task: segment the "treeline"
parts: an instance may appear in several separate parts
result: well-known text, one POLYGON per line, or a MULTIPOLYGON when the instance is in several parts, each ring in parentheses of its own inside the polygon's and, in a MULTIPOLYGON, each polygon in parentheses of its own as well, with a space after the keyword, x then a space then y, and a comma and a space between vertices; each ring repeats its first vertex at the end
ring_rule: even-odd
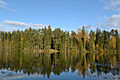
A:
POLYGON ((91 30, 90 32, 86 31, 84 25, 82 29, 78 29, 77 32, 73 31, 69 33, 68 31, 64 31, 59 28, 57 28, 53 30, 52 31, 51 26, 46 27, 38 30, 30 28, 23 31, 19 31, 19 30, 11 32, 1 32, 0 35, 0 49, 3 51, 13 52, 17 50, 18 51, 40 51, 40 52, 44 50, 49 50, 49 49, 61 51, 65 52, 74 51, 98 51, 102 52, 109 51, 119 51, 120 49, 120 38, 118 32, 118 30, 113 30, 113 28, 110 32, 108 31, 101 31, 101 30, 97 28, 95 32, 91 30))

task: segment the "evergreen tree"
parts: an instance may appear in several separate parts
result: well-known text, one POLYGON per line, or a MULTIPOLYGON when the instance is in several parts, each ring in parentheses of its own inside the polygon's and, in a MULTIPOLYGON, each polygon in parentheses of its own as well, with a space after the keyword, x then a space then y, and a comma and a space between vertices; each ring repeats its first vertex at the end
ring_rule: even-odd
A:
POLYGON ((119 42, 120 44, 119 39, 118 30, 115 30, 115 34, 116 42, 116 50, 119 51, 119 45, 120 47, 119 42))
POLYGON ((105 31, 105 30, 101 32, 101 30, 97 28, 96 30, 96 34, 95 32, 91 30, 89 33, 89 35, 87 31, 86 32, 84 25, 82 29, 78 29, 77 32, 77 33, 73 31, 70 33, 68 31, 64 31, 59 28, 57 28, 54 30, 53 31, 50 25, 49 26, 41 29, 31 29, 33 28, 26 29, 23 31, 19 31, 19 30, 11 32, 0 32, 0 49, 3 49, 2 52, 11 52, 11 53, 24 51, 29 52, 41 52, 47 50, 53 50, 62 51, 66 53, 71 51, 72 52, 83 51, 87 50, 88 51, 92 51, 97 50, 101 52, 102 51, 103 53, 103 49, 105 52, 110 51, 114 51, 112 50, 119 52, 120 46, 120 38, 118 32, 118 30, 113 30, 113 29, 109 32, 110 31, 105 31))
POLYGON ((88 45, 89 45, 89 49, 90 51, 95 50, 95 32, 94 32, 91 30, 89 35, 90 37, 88 45))

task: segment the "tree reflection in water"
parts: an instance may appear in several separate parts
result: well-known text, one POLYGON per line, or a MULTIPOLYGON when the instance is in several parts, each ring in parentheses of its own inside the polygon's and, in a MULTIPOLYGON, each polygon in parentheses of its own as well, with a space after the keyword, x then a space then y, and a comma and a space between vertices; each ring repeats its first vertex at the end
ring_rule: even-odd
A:
POLYGON ((41 54, 35 53, 23 53, 18 51, 16 52, 11 53, 7 53, 3 51, 1 51, 0 56, 0 69, 8 69, 12 71, 18 72, 19 71, 25 73, 23 74, 31 75, 36 73, 40 75, 50 77, 51 73, 54 73, 55 75, 59 75, 63 72, 69 72, 70 69, 73 72, 78 71, 77 73, 78 75, 83 77, 84 79, 87 76, 91 76, 96 73, 98 77, 102 75, 103 74, 112 73, 112 75, 120 75, 120 56, 118 55, 110 54, 112 55, 106 55, 104 54, 102 55, 94 53, 56 53, 52 54, 46 53, 39 53, 41 54))

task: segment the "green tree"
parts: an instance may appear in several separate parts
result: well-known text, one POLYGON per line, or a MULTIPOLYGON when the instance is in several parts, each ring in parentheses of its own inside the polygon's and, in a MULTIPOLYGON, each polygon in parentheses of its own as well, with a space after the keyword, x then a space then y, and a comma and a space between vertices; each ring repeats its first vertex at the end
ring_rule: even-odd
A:
POLYGON ((91 30, 89 35, 90 37, 88 45, 89 45, 89 50, 91 51, 95 50, 95 32, 94 32, 91 30))

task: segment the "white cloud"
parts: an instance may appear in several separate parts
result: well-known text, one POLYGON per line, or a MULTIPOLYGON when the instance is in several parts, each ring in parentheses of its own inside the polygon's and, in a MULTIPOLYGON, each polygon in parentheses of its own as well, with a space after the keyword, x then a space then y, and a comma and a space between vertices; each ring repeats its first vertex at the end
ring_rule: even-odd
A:
POLYGON ((116 10, 120 12, 120 8, 119 8, 116 10))
POLYGON ((106 18, 106 20, 107 24, 108 24, 114 27, 120 27, 119 23, 120 25, 120 14, 117 15, 113 15, 110 17, 106 18))
POLYGON ((3 8, 10 11, 17 11, 14 9, 8 8, 7 5, 9 5, 5 2, 1 0, 0 1, 0 8, 3 8))
POLYGON ((120 29, 116 29, 119 31, 120 31, 120 29))
POLYGON ((104 2, 102 3, 106 4, 104 6, 104 10, 110 10, 117 13, 118 14, 114 14, 108 17, 109 16, 105 17, 106 16, 103 17, 104 21, 105 22, 97 24, 97 26, 102 27, 106 29, 113 28, 120 28, 120 0, 102 0, 100 0, 104 2))
POLYGON ((102 0, 104 3, 105 4, 104 9, 106 10, 110 10, 119 11, 120 9, 119 10, 120 6, 120 0, 102 0))
POLYGON ((0 27, 4 27, 4 25, 0 25, 0 27))
POLYGON ((0 0, 0 4, 5 5, 7 5, 7 3, 3 1, 0 0))
POLYGON ((38 28, 42 28, 46 26, 47 27, 49 25, 39 24, 30 24, 22 22, 17 21, 13 21, 8 20, 4 21, 3 22, 3 23, 9 25, 17 27, 29 27, 38 28))
POLYGON ((0 31, 3 31, 4 29, 4 25, 0 25, 0 31))
POLYGON ((7 7, 3 5, 0 5, 0 7, 10 11, 15 11, 17 10, 13 9, 7 7))
POLYGON ((111 3, 112 6, 116 6, 120 5, 120 1, 118 0, 115 0, 111 1, 111 3))
MULTIPOLYGON (((30 27, 36 29, 41 29, 46 27, 47 29, 49 25, 41 24, 35 24, 22 22, 16 21, 6 20, 1 23, 4 25, 0 25, 0 26, 4 26, 4 31, 8 31, 6 32, 11 31, 15 31, 19 29, 20 30, 24 30, 30 27)), ((55 30, 53 29, 55 28, 51 27, 52 30, 55 30)), ((2 31, 3 31, 3 30, 2 29, 2 31)))
POLYGON ((18 29, 15 28, 11 28, 12 31, 16 31, 18 29))
POLYGON ((120 28, 108 28, 108 30, 113 30, 111 29, 116 30, 120 31, 120 28))
POLYGON ((30 26, 27 24, 22 22, 14 21, 7 20, 2 22, 5 24, 7 24, 13 26, 19 26, 21 27, 26 26, 30 26))
POLYGON ((114 28, 120 28, 120 14, 116 15, 113 15, 109 17, 104 18, 105 20, 102 24, 101 22, 97 23, 98 28, 99 27, 102 27, 106 29, 109 27, 114 28))
POLYGON ((46 26, 47 27, 49 25, 39 24, 31 24, 29 25, 37 27, 42 28, 46 26))

